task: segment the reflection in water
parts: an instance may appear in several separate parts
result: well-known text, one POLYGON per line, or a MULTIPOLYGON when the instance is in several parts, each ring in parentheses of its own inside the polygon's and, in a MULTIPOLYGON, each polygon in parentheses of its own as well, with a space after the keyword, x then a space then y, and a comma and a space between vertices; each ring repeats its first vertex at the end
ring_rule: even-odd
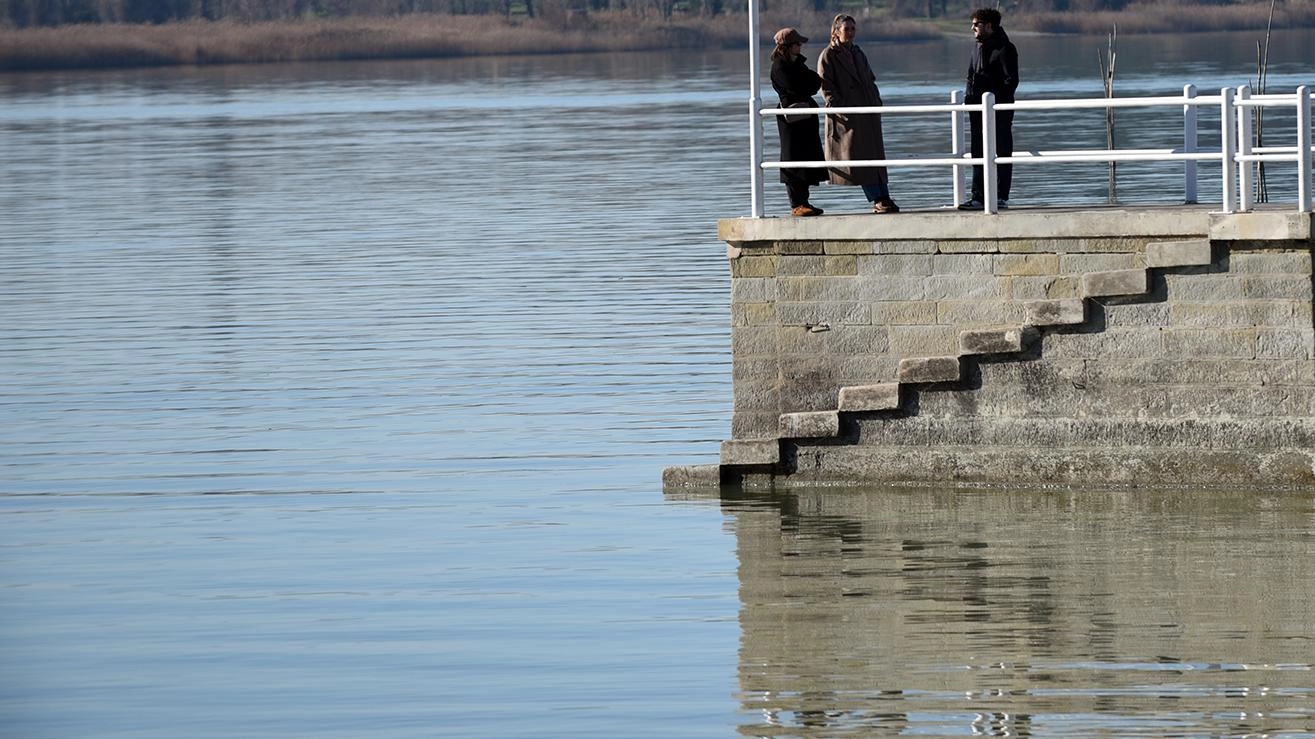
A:
POLYGON ((740 562, 741 620, 740 701, 748 716, 739 731, 748 736, 852 736, 901 733, 1003 736, 1054 735, 1208 735, 1306 732, 1315 727, 1315 584, 1308 575, 1315 565, 1315 507, 1309 494, 1255 496, 1244 492, 1163 491, 1095 492, 872 489, 724 497, 723 510, 732 519, 740 562))

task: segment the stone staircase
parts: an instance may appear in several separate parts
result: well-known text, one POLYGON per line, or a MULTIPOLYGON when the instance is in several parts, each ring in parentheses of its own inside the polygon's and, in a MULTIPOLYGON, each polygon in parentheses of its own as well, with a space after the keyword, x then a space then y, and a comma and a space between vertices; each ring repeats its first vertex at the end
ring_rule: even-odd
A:
POLYGON ((1088 303, 1093 299, 1146 297, 1150 294, 1152 270, 1209 266, 1213 257, 1210 239, 1152 242, 1147 245, 1144 268, 1083 273, 1079 298, 1026 301, 1024 322, 1014 325, 972 327, 959 332, 957 352, 949 355, 901 358, 895 381, 841 387, 835 409, 780 414, 777 437, 729 440, 721 443, 719 464, 693 468, 672 468, 667 485, 686 485, 731 480, 746 474, 791 475, 782 445, 799 441, 841 443, 853 443, 844 436, 846 414, 888 413, 897 416, 916 416, 915 393, 931 390, 953 390, 964 378, 965 362, 988 357, 1024 362, 1035 355, 1028 350, 1049 331, 1077 329, 1088 322, 1088 303))

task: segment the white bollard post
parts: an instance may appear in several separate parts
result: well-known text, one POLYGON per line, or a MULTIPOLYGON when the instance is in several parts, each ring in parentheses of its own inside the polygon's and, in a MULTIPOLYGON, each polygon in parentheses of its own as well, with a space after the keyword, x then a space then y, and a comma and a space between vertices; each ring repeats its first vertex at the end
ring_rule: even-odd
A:
POLYGON ((997 194, 998 190, 997 182, 996 147, 996 126, 994 106, 995 101, 993 93, 988 92, 983 94, 982 104, 983 108, 981 129, 983 140, 983 186, 984 212, 993 214, 998 212, 997 194))
POLYGON ((1233 89, 1223 87, 1220 92, 1221 98, 1221 161, 1222 213, 1235 213, 1237 206, 1237 163, 1235 159, 1235 149, 1237 138, 1235 120, 1236 113, 1233 102, 1233 89))
POLYGON ((1312 170, 1311 95, 1310 86, 1298 86, 1296 92, 1298 175, 1298 213, 1312 213, 1312 194, 1311 190, 1312 170))
MULTIPOLYGON (((951 118, 952 156, 957 159, 964 155, 964 113, 960 111, 952 111, 951 118)), ((964 178, 966 174, 964 166, 956 164, 952 166, 953 180, 953 205, 957 205, 966 201, 964 178)), ((955 90, 950 93, 950 104, 959 105, 963 103, 964 95, 962 90, 955 90)))
MULTIPOLYGON (((1198 152, 1197 106, 1186 103, 1183 107, 1184 123, 1184 135, 1183 152, 1188 153, 1194 153, 1198 152)), ((1184 164, 1184 204, 1194 204, 1198 202, 1197 164, 1196 160, 1186 160, 1184 164)), ((1183 94, 1184 98, 1191 99, 1196 97, 1196 89, 1193 84, 1184 85, 1183 94)))
MULTIPOLYGON (((1253 118, 1256 108, 1244 104, 1251 98, 1250 86, 1244 85, 1238 88, 1235 100, 1237 104, 1237 149, 1240 156, 1251 155, 1253 148, 1253 118)), ((1246 212, 1252 210, 1254 206, 1255 166, 1253 162, 1239 161, 1239 211, 1246 212)))
POLYGON ((749 0, 749 59, 750 91, 749 108, 751 172, 751 217, 760 219, 764 214, 764 177, 762 168, 763 134, 761 119, 761 105, 759 75, 759 40, 758 35, 759 25, 758 0, 749 0))

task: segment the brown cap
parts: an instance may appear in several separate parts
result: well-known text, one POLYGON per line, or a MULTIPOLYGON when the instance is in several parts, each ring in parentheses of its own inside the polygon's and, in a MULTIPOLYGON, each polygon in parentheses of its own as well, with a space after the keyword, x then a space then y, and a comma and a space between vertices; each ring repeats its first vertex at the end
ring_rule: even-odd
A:
POLYGON ((774 38, 775 43, 780 46, 787 46, 796 43, 804 43, 808 41, 807 37, 802 36, 794 27, 788 27, 779 30, 775 33, 774 38))

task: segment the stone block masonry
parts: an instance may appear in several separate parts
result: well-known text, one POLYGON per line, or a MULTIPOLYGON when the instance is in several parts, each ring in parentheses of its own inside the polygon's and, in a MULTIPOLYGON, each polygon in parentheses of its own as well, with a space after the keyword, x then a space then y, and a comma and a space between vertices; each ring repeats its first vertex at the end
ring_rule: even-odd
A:
POLYGON ((1315 321, 1310 214, 1284 212, 1212 214, 1205 208, 1174 208, 1010 211, 998 216, 956 212, 726 220, 719 224, 730 262, 734 411, 716 476, 706 468, 673 468, 663 477, 674 484, 701 484, 713 479, 751 485, 899 482, 1315 485, 1315 321))

